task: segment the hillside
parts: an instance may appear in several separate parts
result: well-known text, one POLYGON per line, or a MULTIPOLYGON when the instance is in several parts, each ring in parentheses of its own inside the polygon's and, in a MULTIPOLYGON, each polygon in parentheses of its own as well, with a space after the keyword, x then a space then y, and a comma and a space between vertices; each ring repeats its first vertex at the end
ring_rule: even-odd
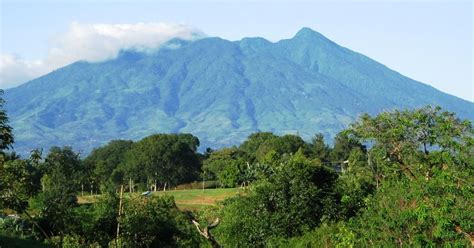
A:
POLYGON ((53 145, 70 145, 84 153, 113 139, 139 139, 153 133, 185 132, 192 133, 201 139, 201 148, 238 144, 251 133, 258 131, 271 131, 278 134, 297 133, 308 139, 319 131, 330 137, 344 128, 363 112, 374 114, 384 110, 399 108, 412 108, 427 105, 438 105, 448 110, 456 112, 460 117, 474 120, 474 104, 439 91, 434 88, 406 77, 367 57, 340 46, 311 29, 303 28, 292 38, 273 43, 261 38, 246 38, 234 42, 216 38, 206 38, 191 42, 174 39, 153 54, 129 50, 121 52, 117 58, 99 63, 77 62, 57 70, 5 92, 6 106, 16 138, 15 151, 23 153, 37 147, 47 148, 53 145))

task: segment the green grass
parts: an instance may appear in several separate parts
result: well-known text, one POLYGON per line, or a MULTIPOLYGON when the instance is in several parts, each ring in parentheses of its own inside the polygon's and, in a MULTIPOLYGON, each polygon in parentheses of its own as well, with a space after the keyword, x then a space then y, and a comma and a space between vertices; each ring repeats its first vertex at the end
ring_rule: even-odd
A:
MULTIPOLYGON (((207 189, 177 190, 163 191, 153 192, 153 196, 158 196, 169 195, 173 196, 178 207, 182 210, 198 210, 206 206, 210 206, 214 205, 218 202, 241 193, 241 190, 234 188, 220 188, 218 189, 207 189)), ((78 203, 83 204, 94 203, 101 196, 95 195, 91 196, 78 196, 78 203)), ((139 194, 133 194, 133 197, 137 197, 139 194)), ((124 196, 129 197, 129 193, 124 196)))
POLYGON ((196 210, 206 206, 215 205, 217 202, 236 195, 240 193, 239 189, 232 188, 228 189, 209 189, 201 190, 203 189, 185 190, 176 190, 163 192, 163 191, 153 193, 154 196, 169 195, 173 196, 177 205, 180 209, 187 210, 196 210))

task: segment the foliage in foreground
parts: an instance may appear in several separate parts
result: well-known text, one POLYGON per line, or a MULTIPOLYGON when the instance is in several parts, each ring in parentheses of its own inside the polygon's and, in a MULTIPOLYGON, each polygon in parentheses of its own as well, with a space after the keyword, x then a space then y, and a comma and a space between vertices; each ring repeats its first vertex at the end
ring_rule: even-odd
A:
MULTIPOLYGON (((299 247, 314 246, 336 247, 359 246, 371 246, 382 247, 387 246, 432 247, 444 246, 451 247, 467 247, 473 244, 474 213, 473 162, 474 153, 473 130, 469 122, 457 120, 453 114, 446 112, 441 112, 439 108, 426 108, 414 111, 398 111, 381 114, 375 117, 365 116, 348 131, 352 138, 372 143, 372 147, 368 152, 368 162, 366 166, 376 187, 375 193, 364 198, 365 205, 360 214, 344 221, 329 222, 302 236, 289 239, 273 239, 274 246, 295 246, 299 247)), ((349 171, 342 178, 349 176, 353 171, 349 171)))
POLYGON ((138 142, 118 141, 98 149, 85 162, 70 148, 53 148, 43 161, 39 150, 34 151, 26 161, 6 151, 13 140, 3 140, 0 164, 0 206, 5 211, 15 212, 20 215, 21 224, 7 221, 1 231, 65 247, 197 247, 204 243, 203 232, 214 247, 218 244, 233 247, 296 247, 423 246, 445 246, 464 247, 473 242, 474 204, 474 132, 470 122, 457 119, 454 114, 428 107, 417 110, 386 112, 374 117, 365 115, 348 129, 338 135, 332 148, 326 146, 321 135, 317 135, 309 145, 294 135, 277 136, 270 133, 254 133, 241 146, 197 154, 198 139, 191 135, 153 135, 138 142), (240 184, 246 193, 227 199, 221 204, 197 213, 185 213, 177 210, 173 197, 147 197, 124 198, 121 205, 116 186, 130 182, 129 189, 157 189, 158 183, 178 183, 196 179, 200 175, 215 179, 222 185, 232 187, 240 184), (77 196, 88 184, 91 189, 100 185, 103 196, 98 203, 81 205, 77 204, 77 196), (204 228, 198 233, 195 227, 204 228))

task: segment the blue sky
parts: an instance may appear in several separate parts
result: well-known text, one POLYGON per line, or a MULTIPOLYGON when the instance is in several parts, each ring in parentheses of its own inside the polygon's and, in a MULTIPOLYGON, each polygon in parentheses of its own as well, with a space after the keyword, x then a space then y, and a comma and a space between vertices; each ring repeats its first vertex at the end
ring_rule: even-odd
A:
MULTIPOLYGON (((199 30, 210 36, 217 36, 227 39, 236 40, 249 36, 260 36, 273 41, 292 37, 301 27, 310 27, 343 46, 366 55, 411 78, 431 85, 443 91, 474 102, 473 61, 473 1, 377 1, 299 1, 241 1, 237 3, 229 1, 59 1, 11 1, 1 0, 0 54, 9 58, 10 67, 3 66, 1 74, 11 76, 9 80, 16 80, 15 84, 9 84, 3 76, 0 87, 11 87, 26 80, 78 57, 58 58, 78 49, 63 44, 74 39, 81 45, 81 36, 76 33, 71 37, 72 30, 88 30, 86 25, 110 24, 168 23, 167 30, 175 28, 174 24, 189 27, 193 31, 199 30), (71 28, 74 22, 78 29, 71 28)), ((93 43, 83 43, 88 47, 98 43, 95 39, 93 43)), ((145 28, 139 32, 144 32, 151 29, 145 28)), ((180 30, 179 35, 187 35, 180 30)))

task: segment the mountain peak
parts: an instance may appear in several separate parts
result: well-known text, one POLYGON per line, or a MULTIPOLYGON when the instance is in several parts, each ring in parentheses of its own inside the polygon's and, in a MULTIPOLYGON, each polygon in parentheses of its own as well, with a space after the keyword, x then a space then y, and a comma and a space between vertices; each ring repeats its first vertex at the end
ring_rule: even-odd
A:
POLYGON ((312 39, 328 39, 318 32, 313 30, 313 29, 307 27, 303 27, 303 28, 299 30, 293 38, 294 39, 301 39, 305 40, 312 39))

